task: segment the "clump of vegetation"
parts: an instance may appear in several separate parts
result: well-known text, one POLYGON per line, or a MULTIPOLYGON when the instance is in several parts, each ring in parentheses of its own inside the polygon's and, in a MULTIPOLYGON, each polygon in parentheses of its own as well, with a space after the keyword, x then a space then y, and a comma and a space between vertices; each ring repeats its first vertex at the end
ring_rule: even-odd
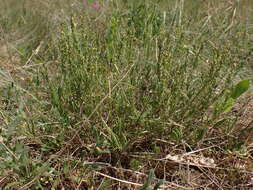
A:
MULTIPOLYGON (((230 3, 219 1, 204 3, 200 1, 177 1, 169 3, 161 1, 127 1, 117 2, 105 1, 101 2, 75 1, 70 3, 59 0, 53 3, 41 2, 44 6, 50 7, 52 11, 44 12, 30 2, 24 1, 21 7, 16 7, 22 19, 16 21, 17 16, 11 12, 1 15, 2 39, 6 45, 18 37, 27 35, 25 31, 32 29, 35 38, 15 44, 16 52, 15 57, 21 57, 17 65, 10 61, 1 68, 2 89, 0 96, 2 103, 0 110, 2 114, 0 144, 2 177, 0 184, 4 189, 89 189, 93 187, 104 189, 116 186, 134 189, 155 189, 174 186, 178 189, 201 187, 204 183, 212 189, 219 187, 232 188, 239 186, 247 188, 252 172, 251 159, 252 118, 243 126, 239 125, 243 114, 252 104, 247 95, 251 93, 250 86, 251 77, 250 72, 245 72, 252 53, 250 25, 245 7, 250 5, 239 2, 230 3), (16 31, 18 35, 8 35, 6 31, 16 31), (214 174, 210 174, 206 168, 210 168, 214 174), (6 65, 14 67, 10 70, 6 65), (237 163, 231 166, 230 162, 237 163), (170 165, 165 160, 170 160, 170 165)), ((13 60, 9 57, 2 60, 13 60)))

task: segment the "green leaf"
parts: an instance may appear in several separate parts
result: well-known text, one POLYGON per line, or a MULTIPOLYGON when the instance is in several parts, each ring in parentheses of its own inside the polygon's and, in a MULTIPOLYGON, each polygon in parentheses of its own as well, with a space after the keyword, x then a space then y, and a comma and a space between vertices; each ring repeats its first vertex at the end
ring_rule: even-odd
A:
POLYGON ((203 139, 206 133, 207 129, 208 128, 202 127, 198 128, 197 127, 196 134, 196 138, 195 136, 196 141, 199 141, 203 139))
POLYGON ((110 187, 112 184, 112 183, 111 179, 107 179, 103 181, 101 185, 100 183, 100 188, 102 189, 106 189, 110 187))
POLYGON ((223 118, 223 119, 217 121, 213 126, 213 128, 215 128, 219 127, 224 124, 225 124, 225 123, 228 119, 227 118, 223 118))
POLYGON ((235 103, 235 99, 233 98, 229 98, 225 103, 222 110, 224 110, 221 112, 225 113, 229 112, 233 107, 235 103))
POLYGON ((178 128, 174 128, 171 134, 171 136, 174 140, 179 141, 181 140, 183 136, 183 132, 181 127, 176 127, 178 128))
POLYGON ((236 99, 239 97, 249 89, 250 81, 248 80, 242 80, 244 81, 240 81, 235 87, 232 91, 231 94, 231 98, 236 99))
POLYGON ((148 176, 147 182, 142 186, 141 186, 139 190, 147 190, 150 186, 152 182, 152 180, 154 177, 155 176, 154 171, 155 170, 151 169, 148 176))
POLYGON ((12 187, 22 184, 22 182, 14 182, 10 183, 3 188, 6 190, 12 187))
POLYGON ((141 165, 141 162, 140 161, 135 159, 131 159, 130 164, 131 169, 136 170, 138 170, 141 165))
POLYGON ((163 184, 163 180, 161 180, 154 186, 153 190, 158 190, 161 185, 163 184))

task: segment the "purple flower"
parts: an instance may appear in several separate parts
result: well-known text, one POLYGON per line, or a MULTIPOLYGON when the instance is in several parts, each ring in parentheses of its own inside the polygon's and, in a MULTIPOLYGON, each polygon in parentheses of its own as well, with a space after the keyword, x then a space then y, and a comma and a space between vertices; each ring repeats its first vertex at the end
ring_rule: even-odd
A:
POLYGON ((93 8, 97 9, 101 8, 101 6, 97 4, 93 4, 92 7, 93 8))

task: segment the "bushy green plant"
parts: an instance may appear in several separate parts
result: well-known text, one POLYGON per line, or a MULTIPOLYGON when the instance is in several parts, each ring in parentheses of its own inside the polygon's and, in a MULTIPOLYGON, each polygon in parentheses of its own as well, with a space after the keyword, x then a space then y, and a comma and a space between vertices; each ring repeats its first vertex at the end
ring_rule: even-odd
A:
MULTIPOLYGON (((174 141, 174 146, 186 145, 191 149, 200 148, 220 134, 227 149, 234 140, 234 127, 238 116, 231 113, 233 106, 249 88, 250 80, 241 74, 252 50, 251 44, 252 38, 250 14, 246 16, 246 1, 230 3, 218 0, 204 2, 198 0, 190 1, 112 1, 96 2, 72 0, 40 1, 36 2, 25 0, 17 2, 12 0, 0 2, 0 11, 1 39, 23 58, 9 71, 5 64, 8 60, 1 61, 0 90, 1 101, 0 136, 0 170, 4 175, 0 180, 6 188, 31 188, 36 189, 64 187, 65 182, 78 187, 84 182, 90 185, 96 183, 89 173, 78 164, 82 159, 93 160, 101 160, 117 166, 148 171, 150 165, 141 163, 147 161, 131 156, 137 152, 157 152, 156 157, 165 154, 164 147, 157 143, 174 141), (74 177, 69 174, 76 169, 74 177), (88 181, 82 177, 87 175, 88 181)), ((141 189, 159 189, 160 182, 152 187, 153 170, 151 170, 148 180, 141 189)), ((109 186, 113 184, 111 179, 100 185, 109 186)), ((242 137, 237 143, 240 147, 246 142, 242 137)))
MULTIPOLYGON (((70 21, 69 25, 63 26, 59 47, 60 62, 57 75, 49 84, 52 104, 56 107, 62 117, 69 124, 74 125, 84 118, 91 119, 90 124, 84 127, 91 129, 95 126, 99 126, 99 130, 104 131, 107 140, 108 135, 111 139, 110 143, 114 142, 114 146, 121 149, 128 144, 127 138, 131 139, 137 135, 149 133, 169 135, 171 130, 180 130, 181 135, 176 137, 182 139, 191 134, 203 129, 207 130, 215 124, 216 118, 220 118, 218 113, 214 119, 210 113, 210 108, 226 96, 232 84, 232 79, 242 65, 236 63, 237 57, 233 52, 229 42, 217 46, 208 39, 214 34, 208 28, 203 31, 190 26, 183 12, 181 5, 175 8, 173 15, 165 17, 154 4, 138 3, 128 7, 128 11, 121 13, 116 10, 106 17, 107 23, 101 23, 97 20, 89 20, 85 17, 73 16, 70 21), (104 25, 98 32, 95 28, 101 25, 104 25), (170 16, 174 19, 172 23, 170 16)), ((199 22, 199 28, 203 27, 199 22)))

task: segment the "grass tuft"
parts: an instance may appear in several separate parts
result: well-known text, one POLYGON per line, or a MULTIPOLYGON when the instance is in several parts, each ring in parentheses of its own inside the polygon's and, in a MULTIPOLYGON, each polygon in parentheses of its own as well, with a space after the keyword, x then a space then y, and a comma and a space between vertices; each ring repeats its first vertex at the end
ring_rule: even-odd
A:
POLYGON ((77 189, 104 188, 157 189, 165 187, 188 188, 200 188, 204 184, 212 189, 221 188, 227 189, 241 186, 247 188, 252 174, 252 107, 251 90, 252 72, 250 68, 252 53, 252 25, 249 20, 251 5, 249 0, 232 2, 222 1, 205 2, 199 1, 140 1, 100 1, 96 2, 90 1, 41 1, 35 2, 23 0, 17 3, 12 0, 0 2, 1 47, 0 94, 1 103, 0 166, 0 187, 7 189, 77 189), (8 56, 1 50, 7 48, 8 56))

